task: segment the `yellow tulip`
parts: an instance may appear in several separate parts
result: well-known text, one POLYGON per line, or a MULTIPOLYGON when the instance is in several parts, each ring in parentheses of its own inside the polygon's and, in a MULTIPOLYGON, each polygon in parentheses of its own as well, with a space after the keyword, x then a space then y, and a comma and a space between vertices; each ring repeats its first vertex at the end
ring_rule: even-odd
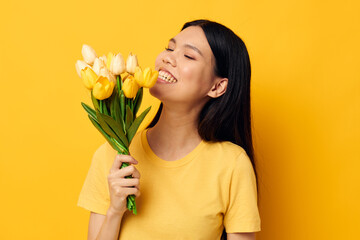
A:
POLYGON ((86 67, 90 67, 90 65, 89 65, 83 61, 81 60, 77 60, 75 65, 77 73, 79 76, 80 78, 81 76, 81 70, 85 68, 86 67))
POLYGON ((128 72, 124 72, 120 74, 120 76, 123 83, 125 80, 129 75, 129 73, 128 72))
POLYGON ((137 58, 135 54, 133 55, 130 51, 130 55, 129 53, 126 63, 126 71, 131 74, 134 74, 135 72, 135 70, 138 65, 138 63, 137 58))
POLYGON ((114 58, 114 54, 110 52, 109 52, 107 56, 106 67, 107 65, 108 70, 110 70, 112 59, 114 58))
POLYGON ((84 84, 86 88, 90 89, 89 90, 93 89, 94 85, 96 82, 98 78, 98 75, 89 67, 85 67, 85 68, 81 70, 81 77, 84 84))
POLYGON ((99 75, 105 77, 109 80, 115 84, 116 84, 116 80, 115 76, 105 67, 101 67, 103 68, 100 68, 99 73, 99 75))
POLYGON ((122 86, 122 91, 123 89, 124 95, 128 98, 134 98, 136 95, 139 89, 139 87, 134 78, 132 75, 129 75, 125 80, 122 86))
POLYGON ((147 67, 143 72, 140 67, 137 67, 134 75, 136 81, 140 87, 144 87, 149 88, 153 87, 157 80, 158 76, 158 71, 153 71, 151 68, 147 67))
POLYGON ((113 91, 114 87, 114 83, 105 77, 104 76, 100 76, 96 82, 93 88, 93 95, 96 99, 101 100, 105 99, 110 97, 113 91))

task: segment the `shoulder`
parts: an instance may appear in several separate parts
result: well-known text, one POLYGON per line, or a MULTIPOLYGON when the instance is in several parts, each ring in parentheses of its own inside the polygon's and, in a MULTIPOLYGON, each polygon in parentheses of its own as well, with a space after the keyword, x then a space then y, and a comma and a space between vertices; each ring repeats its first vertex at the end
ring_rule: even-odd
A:
POLYGON ((206 153, 211 156, 214 156, 224 164, 229 165, 236 165, 242 162, 246 161, 250 161, 250 160, 245 150, 240 146, 229 141, 223 141, 221 142, 206 142, 206 153))
POLYGON ((203 161, 214 166, 218 171, 220 171, 223 176, 231 176, 234 174, 253 174, 254 171, 251 160, 247 154, 244 148, 238 145, 228 141, 221 142, 206 142, 206 146, 203 152, 203 161))
POLYGON ((112 148, 110 144, 106 141, 107 142, 102 143, 95 151, 93 155, 92 161, 92 165, 100 170, 101 169, 103 169, 105 171, 108 169, 110 169, 116 156, 117 152, 117 151, 112 148))
POLYGON ((130 144, 129 148, 130 156, 131 154, 134 158, 133 154, 136 154, 141 148, 142 150, 142 135, 145 130, 145 129, 138 131, 134 136, 130 144))
POLYGON ((110 144, 106 141, 107 142, 102 143, 96 150, 94 154, 95 157, 107 157, 112 156, 117 154, 116 150, 113 149, 110 144))

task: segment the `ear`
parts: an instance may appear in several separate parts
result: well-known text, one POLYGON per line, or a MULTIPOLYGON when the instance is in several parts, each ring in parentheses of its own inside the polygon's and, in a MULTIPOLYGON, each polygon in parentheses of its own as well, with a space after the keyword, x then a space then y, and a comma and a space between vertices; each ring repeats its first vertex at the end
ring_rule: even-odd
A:
POLYGON ((227 88, 228 80, 227 78, 219 78, 215 80, 215 83, 210 90, 207 95, 212 98, 216 98, 219 97, 225 93, 227 88))

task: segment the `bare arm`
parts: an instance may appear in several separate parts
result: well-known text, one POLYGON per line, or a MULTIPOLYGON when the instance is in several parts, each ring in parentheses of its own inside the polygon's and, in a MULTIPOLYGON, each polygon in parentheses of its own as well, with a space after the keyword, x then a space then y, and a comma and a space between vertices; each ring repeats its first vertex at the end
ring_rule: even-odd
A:
POLYGON ((253 233, 227 233, 227 239, 230 240, 255 240, 255 233, 251 232, 253 233))
POLYGON ((117 240, 119 236, 118 237, 119 234, 120 226, 123 215, 118 213, 114 212, 109 208, 106 215, 99 214, 92 212, 91 213, 89 221, 88 236, 88 240, 92 240, 111 239, 117 240))
POLYGON ((139 184, 140 173, 133 165, 120 169, 122 162, 128 162, 133 164, 137 164, 136 160, 127 155, 117 155, 116 157, 113 165, 108 176, 108 180, 110 196, 110 205, 106 215, 91 212, 89 221, 88 234, 88 240, 117 240, 119 236, 121 221, 125 212, 127 211, 126 204, 127 196, 133 194, 140 197, 139 184), (126 179, 125 177, 130 175, 134 177, 126 179))

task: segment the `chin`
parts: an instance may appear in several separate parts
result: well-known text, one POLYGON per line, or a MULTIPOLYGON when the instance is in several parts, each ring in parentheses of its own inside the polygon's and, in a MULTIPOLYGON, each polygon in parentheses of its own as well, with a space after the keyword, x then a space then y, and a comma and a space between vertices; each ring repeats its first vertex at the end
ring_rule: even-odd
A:
POLYGON ((162 102, 174 101, 173 100, 174 97, 172 93, 169 93, 169 91, 163 88, 162 88, 161 84, 157 84, 157 82, 153 87, 149 89, 149 94, 156 98, 162 102))
POLYGON ((157 85, 156 83, 152 88, 149 89, 149 93, 154 97, 160 100, 161 100, 161 94, 160 90, 157 85))

